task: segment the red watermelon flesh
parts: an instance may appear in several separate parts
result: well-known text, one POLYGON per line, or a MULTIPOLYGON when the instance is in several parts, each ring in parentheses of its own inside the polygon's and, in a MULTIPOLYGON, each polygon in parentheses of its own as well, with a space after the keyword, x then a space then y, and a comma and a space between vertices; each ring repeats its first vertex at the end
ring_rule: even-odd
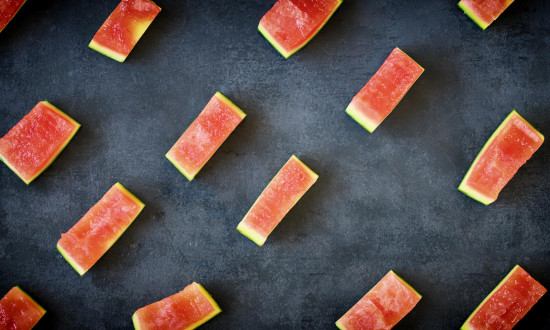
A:
POLYGON ((57 248, 70 265, 81 275, 90 269, 101 257, 119 238, 135 219, 144 207, 143 203, 127 190, 120 183, 116 183, 68 232, 61 235, 61 239, 58 241, 57 248))
POLYGON ((492 22, 498 18, 498 16, 515 0, 461 0, 458 5, 471 19, 483 29, 486 29, 492 22))
POLYGON ((66 146, 79 129, 80 125, 75 121, 47 101, 41 101, 32 110, 3 137, 0 140, 0 159, 27 184, 28 184, 41 174, 55 159, 66 146))
POLYGON ((414 308, 421 298, 421 295, 391 270, 358 302, 336 322, 337 328, 348 330, 375 330, 391 329, 414 308))
POLYGON ((90 43, 89 47, 107 56, 120 62, 124 61, 149 26, 161 10, 154 2, 147 0, 122 0, 100 28, 90 43))
POLYGON ((194 329, 211 319, 222 311, 210 295, 200 284, 194 282, 178 293, 137 310, 132 317, 133 322, 136 330, 151 330, 194 329))
POLYGON ((261 18, 258 29, 271 44, 286 58, 290 57, 294 53, 307 44, 320 30, 326 23, 343 1, 341 0, 280 0, 261 18))
POLYGON ((43 316, 47 312, 21 289, 17 286, 11 289, 0 301, 0 329, 5 330, 27 330, 33 328, 43 316))
POLYGON ((503 330, 512 329, 526 314, 547 291, 542 285, 535 280, 522 268, 516 265, 512 270, 490 294, 481 303, 467 320, 461 329, 466 330, 503 330))
POLYGON ((315 182, 319 176, 293 155, 267 186, 240 223, 236 229, 260 246, 264 244, 268 236, 275 228, 289 211, 315 182))
POLYGON ((0 33, 5 27, 17 13, 26 1, 27 0, 0 0, 0 33))
POLYGON ((477 156, 458 189, 467 195, 487 205, 493 202, 497 199, 500 192, 516 173, 519 169, 535 152, 543 143, 544 137, 514 110, 508 116, 501 124, 494 133, 477 156))
POLYGON ((393 110, 420 76, 424 69, 402 51, 398 48, 395 48, 377 72, 352 100, 346 111, 350 116, 371 133, 375 130, 378 126, 393 110))
POLYGON ((217 92, 211 99, 203 110, 195 120, 188 128, 169 151, 166 156, 181 173, 190 181, 191 181, 238 125, 244 118, 247 115, 242 111, 221 93, 217 92))

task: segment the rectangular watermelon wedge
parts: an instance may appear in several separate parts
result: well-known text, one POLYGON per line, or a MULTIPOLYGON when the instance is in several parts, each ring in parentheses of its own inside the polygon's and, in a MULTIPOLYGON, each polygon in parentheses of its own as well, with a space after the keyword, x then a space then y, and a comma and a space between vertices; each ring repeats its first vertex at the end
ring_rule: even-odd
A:
POLYGON ((200 284, 193 282, 180 292, 156 302, 141 308, 136 311, 132 317, 133 323, 136 330, 180 329, 190 330, 198 327, 208 321, 221 312, 220 308, 208 292, 200 284))
POLYGON ((221 145, 229 136, 244 118, 246 114, 220 92, 216 92, 202 111, 169 151, 165 156, 190 182, 194 178, 221 145))
POLYGON ((319 176, 295 156, 293 155, 275 176, 258 198, 238 226, 237 230, 260 246, 264 244, 267 238, 284 217, 314 183, 315 183, 319 176))
POLYGON ((4 29, 17 13, 26 1, 27 0, 0 0, 0 33, 4 29))
POLYGON ((258 28, 259 31, 283 57, 288 58, 293 54, 306 45, 323 27, 338 8, 343 0, 278 0, 275 4, 261 19, 258 28))
POLYGON ((44 315, 47 312, 27 294, 18 286, 14 286, 0 301, 0 329, 15 329, 28 330, 34 327, 44 315))
POLYGON ((505 330, 512 329, 527 313, 547 291, 541 284, 534 279, 522 268, 517 264, 510 272, 482 302, 469 317, 461 328, 461 330, 488 330, 492 329, 505 330))
POLYGON ((49 167, 71 140, 79 129, 81 125, 47 101, 41 101, 11 129, 4 137, 0 138, 0 159, 16 174, 27 184, 28 184, 38 177, 43 171, 49 167))
POLYGON ((512 4, 514 0, 461 0, 458 5, 464 12, 467 15, 480 27, 484 30, 506 10, 508 6, 512 4))
POLYGON ((413 60, 399 48, 395 48, 376 73, 352 100, 345 112, 367 130, 372 133, 381 123, 394 109, 420 76, 424 70, 418 63, 413 60))
POLYGON ((490 138, 477 156, 458 188, 458 190, 472 198, 486 205, 490 204, 496 200, 500 192, 513 177, 522 165, 526 163, 538 149, 542 144, 545 137, 534 128, 522 117, 514 110, 513 110, 499 126, 490 138))
POLYGON ((57 244, 57 248, 65 259, 81 276, 89 270, 108 250, 120 237, 133 222, 145 206, 142 202, 119 183, 117 182, 67 233, 61 234, 61 238, 57 244))
POLYGON ((381 280, 346 313, 336 322, 336 326, 340 329, 345 330, 355 330, 372 329, 383 330, 392 328, 413 309, 420 300, 422 296, 394 272, 390 270, 381 280))
POLYGON ((131 51, 161 10, 162 9, 153 2, 148 0, 122 0, 96 33, 89 45, 90 48, 119 62, 124 62, 131 51))

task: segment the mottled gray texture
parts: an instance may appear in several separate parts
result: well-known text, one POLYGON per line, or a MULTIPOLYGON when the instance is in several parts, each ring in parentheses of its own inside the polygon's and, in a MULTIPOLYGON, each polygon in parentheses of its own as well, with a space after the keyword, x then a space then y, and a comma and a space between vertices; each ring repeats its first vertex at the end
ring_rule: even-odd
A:
MULTIPOLYGON (((257 23, 275 0, 157 1, 163 10, 123 65, 87 48, 89 41, 119 0, 49 1, 30 0, 0 35, 0 135, 4 134, 40 100, 47 99, 83 124, 81 129, 56 162, 28 187, 4 165, 0 165, 0 295, 19 284, 49 311, 36 329, 121 329, 131 327, 131 314, 138 308, 176 292, 192 281, 203 283, 224 310, 203 329, 328 329, 391 268, 424 295, 420 303, 395 329, 455 329, 517 262, 545 286, 550 287, 550 145, 546 142, 503 191, 498 201, 487 207, 455 190, 480 148, 513 107, 542 132, 550 136, 550 2, 542 0, 518 0, 485 32, 479 28, 451 1, 346 1, 313 42, 285 61, 256 30, 257 23), (147 204, 141 216, 87 274, 80 278, 55 249, 56 241, 118 180, 147 204), (163 156, 218 89, 224 93, 249 115, 190 184, 163 156), (368 133, 343 112, 353 96, 368 80, 395 46, 399 46, 427 69, 409 93, 373 135, 368 133), (270 179, 294 152, 321 177, 278 227, 261 249, 234 229, 270 179)), ((550 295, 545 296, 519 325, 519 329, 550 328, 550 295)))

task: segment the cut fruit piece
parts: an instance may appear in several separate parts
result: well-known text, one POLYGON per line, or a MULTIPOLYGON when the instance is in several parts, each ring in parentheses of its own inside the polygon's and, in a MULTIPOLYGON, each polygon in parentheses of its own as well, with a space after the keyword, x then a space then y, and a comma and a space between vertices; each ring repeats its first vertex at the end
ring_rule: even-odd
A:
POLYGON ((342 2, 342 0, 280 0, 261 18, 258 28, 260 32, 285 58, 289 57, 307 44, 321 29, 335 12, 342 2))
POLYGON ((81 275, 90 269, 101 257, 118 239, 136 218, 144 207, 144 204, 118 182, 67 232, 61 235, 61 239, 58 241, 57 248, 69 264, 81 275))
POLYGON ((217 92, 211 99, 203 110, 173 146, 166 155, 166 157, 190 182, 244 118, 247 115, 221 93, 217 92))
POLYGON ((0 33, 17 13, 26 1, 27 0, 0 0, 0 33))
POLYGON ((345 112, 371 133, 377 128, 380 124, 393 110, 424 71, 422 67, 402 51, 398 48, 395 48, 377 72, 352 100, 345 112))
POLYGON ((546 292, 545 288, 535 280, 523 269, 517 264, 512 270, 482 302, 473 312, 461 328, 463 330, 501 330, 512 329, 526 314, 546 292))
POLYGON ((395 326, 398 322, 410 312, 421 299, 421 295, 391 270, 358 302, 336 322, 338 328, 347 330, 372 329, 380 330, 385 329, 390 329, 395 326))
POLYGON ((495 20, 501 15, 514 0, 461 0, 458 5, 476 24, 484 30, 495 20))
POLYGON ((478 201, 487 205, 493 202, 497 199, 500 192, 516 173, 519 169, 535 152, 542 144, 544 140, 544 136, 535 129, 523 118, 515 111, 514 109, 500 125, 487 142, 474 161, 460 185, 458 190, 478 201))
POLYGON ((151 330, 194 329, 208 321, 221 312, 221 310, 211 296, 200 284, 193 282, 180 292, 156 302, 141 308, 136 311, 132 317, 133 323, 136 330, 151 330))
POLYGON ((295 156, 293 155, 276 175, 264 190, 240 223, 236 229, 260 246, 264 244, 267 238, 284 217, 313 184, 317 181, 318 175, 315 173, 295 156))
POLYGON ((43 316, 46 312, 45 310, 20 288, 17 286, 11 289, 0 301, 0 329, 16 329, 27 330, 33 328, 43 316))
POLYGON ((27 184, 28 184, 41 174, 53 162, 74 136, 80 127, 78 123, 47 101, 40 102, 9 131, 5 136, 0 139, 0 159, 27 184))
POLYGON ((89 45, 90 48, 111 58, 122 63, 126 58, 152 22, 162 9, 153 2, 148 0, 122 0, 96 33, 89 45))

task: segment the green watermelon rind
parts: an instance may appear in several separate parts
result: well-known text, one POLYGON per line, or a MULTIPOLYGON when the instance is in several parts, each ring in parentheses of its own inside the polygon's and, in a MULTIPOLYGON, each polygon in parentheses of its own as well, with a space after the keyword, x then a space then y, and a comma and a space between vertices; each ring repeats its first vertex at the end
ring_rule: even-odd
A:
MULTIPOLYGON (((200 291, 209 302, 214 309, 215 310, 205 316, 200 320, 184 329, 188 330, 196 329, 196 328, 202 325, 210 320, 222 311, 218 304, 215 301, 210 294, 201 284, 194 282, 198 286, 200 291)), ((137 315, 137 310, 132 316, 132 320, 135 330, 142 330, 139 319, 137 315)))
MULTIPOLYGON (((389 273, 390 273, 397 279, 420 299, 422 298, 422 295, 421 295, 409 284, 402 278, 398 275, 392 270, 390 270, 389 273)), ((335 323, 337 327, 341 330, 347 330, 340 322, 343 317, 338 320, 335 323)))
POLYGON ((47 169, 57 158, 70 142, 81 126, 81 125, 69 116, 46 100, 38 103, 43 103, 49 108, 56 113, 68 121, 74 126, 73 131, 70 136, 68 136, 65 142, 61 145, 56 154, 53 155, 48 162, 36 175, 27 180, 23 178, 19 172, 9 162, 9 161, 0 154, 0 160, 7 165, 10 170, 14 172, 23 182, 28 185, 47 169))
MULTIPOLYGON (((114 185, 123 193, 138 205, 140 208, 139 212, 138 212, 127 227, 121 232, 119 236, 114 239, 105 253, 115 244, 130 226, 137 218, 144 208, 145 204, 141 201, 132 193, 128 190, 121 184, 118 182, 114 185)), ((63 257, 80 276, 83 276, 87 271, 82 268, 76 261, 72 259, 68 252, 63 249, 58 243, 56 247, 63 257)))
POLYGON ((124 62, 128 55, 126 55, 117 52, 99 44, 93 39, 92 39, 88 46, 89 48, 98 52, 108 57, 121 63, 124 62))
POLYGON ((485 30, 492 22, 487 23, 487 22, 482 21, 467 5, 462 2, 464 1, 459 1, 458 5, 470 19, 471 19, 483 30, 485 30))
POLYGON ((30 300, 35 306, 36 307, 42 312, 42 316, 41 316, 42 318, 47 311, 39 304, 28 294, 18 286, 15 287, 18 288, 24 296, 30 300))
POLYGON ((544 140, 544 136, 537 130, 519 114, 516 110, 512 110, 512 111, 497 128, 483 147, 474 160, 468 171, 464 177, 458 188, 459 191, 472 198, 486 205, 490 204, 496 200, 482 194, 467 186, 467 181, 479 159, 484 153, 498 135, 504 128, 512 118, 516 116, 526 124, 537 134, 544 140))
POLYGON ((489 295, 485 297, 485 298, 472 313, 461 327, 460 329, 463 330, 476 330, 468 325, 468 324, 471 320, 484 305, 500 288, 511 276, 520 266, 516 265, 496 287, 491 291, 489 295))
POLYGON ((370 133, 373 133, 376 128, 392 113, 401 101, 420 77, 425 70, 422 66, 403 51, 398 47, 394 47, 399 51, 422 69, 422 71, 418 77, 412 83, 392 110, 383 118, 381 122, 377 124, 369 118, 359 109, 354 105, 353 98, 352 100, 346 109, 345 112, 370 133))
POLYGON ((293 49, 288 51, 283 48, 275 39, 265 28, 261 23, 258 26, 258 30, 271 45, 286 59, 287 59, 306 45, 318 34, 334 14, 341 4, 342 4, 343 0, 338 0, 337 4, 330 14, 328 15, 326 19, 312 35, 300 45, 293 49))
MULTIPOLYGON (((217 91, 214 96, 221 102, 230 108, 234 113, 240 117, 241 121, 246 117, 246 113, 245 113, 237 106, 224 95, 221 92, 217 91)), ((165 156, 178 170, 182 174, 191 182, 194 178, 206 164, 211 158, 207 159, 205 163, 193 174, 188 172, 180 165, 179 165, 177 160, 170 156, 168 152, 165 156)), ((214 152, 214 153, 221 147, 221 143, 220 145, 214 152)), ((225 139, 222 143, 225 142, 225 139)), ((185 132, 181 135, 185 134, 185 132)))
POLYGON ((20 7, 18 9, 13 15, 10 19, 6 24, 4 27, 0 28, 0 32, 2 32, 5 27, 10 23, 20 10, 26 2, 28 0, 24 0, 20 7))
POLYGON ((264 189, 250 208, 243 218, 239 224, 236 229, 245 236, 251 240, 259 246, 263 246, 268 236, 272 233, 268 233, 265 237, 246 224, 244 221, 257 203, 265 191, 271 184, 288 162, 293 159, 299 162, 302 166, 309 174, 314 179, 314 183, 318 179, 318 175, 312 170, 296 156, 292 155, 288 161, 281 168, 264 189))

